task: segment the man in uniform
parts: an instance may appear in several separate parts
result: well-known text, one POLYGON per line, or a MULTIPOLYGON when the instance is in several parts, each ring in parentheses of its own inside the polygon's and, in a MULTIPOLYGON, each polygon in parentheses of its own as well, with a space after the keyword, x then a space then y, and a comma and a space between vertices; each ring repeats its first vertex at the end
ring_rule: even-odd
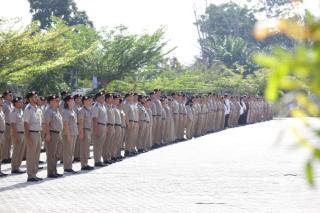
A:
POLYGON ((2 159, 3 157, 2 163, 11 163, 11 157, 10 159, 11 151, 11 146, 12 142, 11 139, 11 135, 10 120, 9 116, 13 108, 12 101, 13 98, 12 93, 12 92, 8 90, 3 93, 4 102, 3 105, 3 111, 5 115, 5 119, 6 127, 4 135, 5 138, 2 151, 2 159))
POLYGON ((47 163, 47 174, 48 178, 57 178, 62 176, 62 174, 57 173, 58 150, 57 151, 58 145, 59 143, 63 143, 62 142, 63 120, 59 110, 59 96, 57 95, 51 95, 47 97, 47 99, 49 104, 47 108, 44 113, 44 122, 45 136, 46 134, 45 141, 46 145, 47 163))
MULTIPOLYGON (((82 108, 82 96, 81 94, 77 94, 73 96, 74 102, 75 100, 75 105, 74 110, 77 115, 78 124, 77 122, 77 124, 79 129, 79 115, 80 111, 82 108)), ((80 147, 79 138, 77 137, 75 146, 74 157, 74 162, 80 162, 80 147)))
POLYGON ((106 165, 101 161, 103 149, 103 146, 106 140, 106 135, 107 115, 105 105, 105 93, 103 92, 98 92, 95 96, 95 98, 96 102, 92 108, 92 115, 93 135, 93 146, 95 167, 102 167, 106 165))
POLYGON ((224 113, 225 117, 224 128, 228 128, 229 126, 229 118, 231 110, 230 107, 230 102, 228 94, 225 94, 224 97, 224 113))
POLYGON ((22 97, 15 97, 13 100, 14 107, 10 115, 11 130, 12 136, 13 149, 11 165, 11 173, 14 174, 21 174, 26 172, 21 170, 20 171, 20 167, 24 156, 25 151, 24 130, 23 110, 22 109, 23 105, 23 101, 22 97))
POLYGON ((106 93, 105 96, 105 105, 107 116, 106 135, 106 140, 103 147, 103 155, 102 153, 103 159, 105 164, 111 164, 115 161, 112 161, 113 155, 113 151, 115 144, 114 138, 115 132, 114 123, 115 125, 115 115, 113 107, 113 94, 110 93, 106 93))
POLYGON ((92 100, 91 96, 83 96, 82 99, 83 106, 80 111, 79 114, 79 136, 80 154, 81 170, 91 170, 95 168, 93 167, 92 167, 88 165, 88 161, 90 153, 90 147, 92 132, 92 114, 91 110, 92 106, 92 100))
POLYGON ((0 177, 4 177, 8 175, 6 174, 1 171, 2 155, 2 150, 4 142, 4 134, 6 126, 5 123, 5 116, 2 109, 3 103, 3 98, 1 93, 0 96, 0 177))
POLYGON ((154 129, 153 135, 154 141, 154 145, 155 147, 159 147, 161 144, 161 131, 160 126, 161 128, 161 122, 162 106, 160 101, 161 91, 160 89, 154 89, 154 94, 151 98, 153 103, 154 103, 153 113, 154 123, 153 121, 154 129))
POLYGON ((27 166, 28 182, 35 182, 43 179, 36 176, 38 171, 39 161, 41 146, 41 141, 42 119, 42 113, 41 109, 37 105, 38 97, 37 92, 33 91, 27 93, 26 97, 29 103, 26 107, 24 111, 24 125, 25 139, 27 152, 26 156, 27 166))
POLYGON ((126 115, 126 122, 127 130, 126 134, 125 151, 125 155, 128 156, 133 156, 137 154, 136 150, 135 149, 135 143, 137 139, 137 128, 139 128, 138 123, 138 118, 135 112, 135 109, 133 96, 132 92, 125 95, 126 100, 123 107, 123 108, 126 115))
POLYGON ((122 119, 120 105, 120 95, 116 94, 114 94, 113 97, 113 107, 115 118, 114 130, 115 128, 114 139, 114 143, 115 145, 113 151, 114 160, 116 161, 120 161, 122 159, 121 152, 121 151, 123 140, 122 141, 123 136, 122 119))

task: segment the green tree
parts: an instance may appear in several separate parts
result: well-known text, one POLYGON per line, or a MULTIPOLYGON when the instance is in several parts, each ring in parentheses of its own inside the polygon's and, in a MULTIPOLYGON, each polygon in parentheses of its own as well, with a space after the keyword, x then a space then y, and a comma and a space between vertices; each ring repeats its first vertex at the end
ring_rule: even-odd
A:
POLYGON ((51 17, 58 17, 64 20, 67 24, 71 26, 79 24, 83 24, 93 26, 93 23, 89 19, 85 11, 79 11, 74 0, 28 0, 30 4, 30 12, 32 15, 32 19, 35 20, 40 21, 41 27, 43 29, 50 27, 53 23, 51 17))
MULTIPOLYGON (((92 43, 81 49, 74 48, 72 39, 68 39, 68 35, 73 34, 78 37, 78 33, 74 32, 75 27, 68 27, 65 23, 58 19, 55 19, 54 26, 44 31, 43 32, 36 23, 29 24, 26 28, 19 31, 7 26, 13 25, 6 20, 0 20, 0 46, 0 78, 2 82, 10 81, 11 82, 20 85, 21 89, 26 89, 34 79, 40 75, 49 73, 52 71, 58 71, 66 66, 87 55, 96 47, 95 43, 92 43)), ((46 81, 47 84, 55 81, 46 81)), ((32 87, 38 84, 31 84, 32 87)))
POLYGON ((259 69, 259 66, 255 65, 252 60, 252 53, 258 51, 269 51, 276 45, 280 45, 286 48, 292 48, 294 44, 293 40, 283 35, 274 35, 266 40, 262 41, 257 41, 253 36, 252 32, 257 21, 256 16, 256 11, 252 9, 240 6, 234 3, 225 3, 227 4, 215 5, 210 5, 206 10, 205 14, 200 17, 196 24, 199 27, 201 36, 199 41, 202 51, 202 61, 210 67, 217 61, 221 61, 228 67, 237 72, 237 67, 241 66, 245 68, 244 75, 254 74, 255 71, 259 69))

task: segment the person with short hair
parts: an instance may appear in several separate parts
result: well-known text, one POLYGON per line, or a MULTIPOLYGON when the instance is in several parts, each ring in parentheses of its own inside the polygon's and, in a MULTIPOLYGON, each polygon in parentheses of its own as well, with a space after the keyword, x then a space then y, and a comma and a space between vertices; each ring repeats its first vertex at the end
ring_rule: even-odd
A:
POLYGON ((37 182, 43 179, 36 176, 39 168, 39 162, 41 146, 41 141, 42 119, 42 113, 41 109, 37 105, 38 98, 38 94, 35 90, 27 93, 26 97, 29 103, 26 107, 24 111, 24 127, 26 147, 27 152, 26 155, 28 182, 37 182))
POLYGON ((23 105, 23 101, 22 97, 15 97, 13 100, 14 107, 11 113, 10 114, 10 120, 11 126, 12 140, 13 148, 11 166, 11 173, 14 174, 22 174, 26 172, 20 169, 20 168, 24 155, 25 151, 24 130, 24 126, 23 111, 22 109, 23 105))

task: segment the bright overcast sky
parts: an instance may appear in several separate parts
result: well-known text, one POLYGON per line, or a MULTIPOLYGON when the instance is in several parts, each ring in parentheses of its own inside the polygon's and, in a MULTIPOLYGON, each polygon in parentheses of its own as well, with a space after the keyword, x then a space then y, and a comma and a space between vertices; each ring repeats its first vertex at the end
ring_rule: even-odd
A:
MULTIPOLYGON (((103 26, 113 27, 122 24, 129 27, 129 30, 135 33, 145 32, 151 32, 161 26, 165 26, 167 30, 166 37, 171 47, 177 47, 174 53, 183 64, 191 64, 195 56, 199 54, 199 50, 197 42, 197 32, 193 23, 195 20, 193 11, 195 6, 199 12, 203 12, 206 0, 75 0, 80 10, 85 10, 90 19, 94 22, 95 27, 99 28, 103 26)), ((25 23, 29 23, 31 19, 29 12, 29 4, 27 0, 0 0, 0 17, 22 17, 25 23)), ((306 0, 306 7, 312 9, 315 14, 319 14, 319 10, 314 8, 319 8, 318 4, 316 0, 306 0)), ((216 3, 229 2, 229 0, 207 0, 207 2, 214 2, 216 3)), ((235 0, 235 2, 240 2, 244 0, 235 0)))

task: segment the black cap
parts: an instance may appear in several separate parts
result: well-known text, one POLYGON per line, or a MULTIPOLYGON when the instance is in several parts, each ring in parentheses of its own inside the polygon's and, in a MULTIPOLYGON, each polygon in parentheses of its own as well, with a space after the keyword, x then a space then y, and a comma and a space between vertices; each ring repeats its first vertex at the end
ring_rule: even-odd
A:
POLYGON ((47 97, 42 96, 41 96, 38 98, 42 101, 48 100, 45 98, 47 97))
POLYGON ((18 96, 16 97, 12 100, 13 104, 14 104, 24 99, 21 98, 23 97, 18 96))
POLYGON ((48 102, 50 102, 50 101, 55 99, 59 99, 59 96, 54 94, 50 95, 47 97, 48 102))
POLYGON ((33 96, 39 94, 35 91, 30 91, 32 92, 28 92, 26 96, 27 99, 31 98, 33 96))
POLYGON ((73 97, 73 99, 81 98, 83 96, 80 94, 75 94, 73 97))
POLYGON ((105 94, 104 91, 101 91, 95 94, 95 98, 102 96, 105 94))
POLYGON ((125 98, 130 97, 128 96, 133 96, 133 94, 131 93, 127 93, 126 95, 125 93, 125 98))
POLYGON ((67 91, 63 91, 59 94, 62 96, 64 96, 68 94, 68 92, 67 91))
POLYGON ((155 92, 150 92, 149 95, 151 96, 155 94, 155 92))
POLYGON ((158 88, 154 89, 154 92, 157 92, 162 91, 158 88))
POLYGON ((12 91, 8 90, 7 90, 3 92, 3 97, 5 97, 9 94, 12 94, 12 91))
POLYGON ((113 98, 113 94, 111 93, 106 93, 105 96, 106 99, 113 98))
POLYGON ((92 98, 92 96, 82 96, 82 101, 84 101, 92 98))
POLYGON ((74 98, 70 95, 66 95, 68 96, 65 96, 63 100, 65 101, 63 102, 68 102, 70 100, 74 98))
POLYGON ((113 97, 113 99, 118 99, 122 97, 118 94, 114 94, 113 97))

